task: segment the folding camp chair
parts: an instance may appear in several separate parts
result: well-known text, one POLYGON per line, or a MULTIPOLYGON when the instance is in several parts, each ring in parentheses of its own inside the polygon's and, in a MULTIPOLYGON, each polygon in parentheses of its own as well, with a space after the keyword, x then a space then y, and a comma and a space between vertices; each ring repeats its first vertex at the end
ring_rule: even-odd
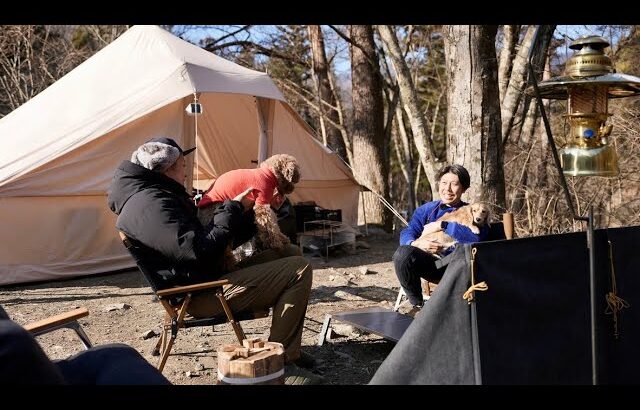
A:
POLYGON ((148 261, 153 260, 155 251, 126 236, 123 232, 119 232, 122 242, 134 259, 139 269, 152 288, 166 312, 161 336, 153 351, 153 356, 160 355, 158 369, 162 371, 175 341, 179 330, 183 328, 210 326, 226 323, 230 323, 240 344, 246 338, 239 321, 269 317, 269 311, 245 311, 239 312, 234 315, 223 292, 222 286, 230 283, 226 279, 184 286, 167 288, 160 280, 160 275, 148 268, 148 261), (225 313, 213 317, 197 319, 187 317, 186 312, 194 294, 201 291, 214 291, 225 313))
POLYGON ((86 350, 92 347, 92 344, 89 338, 80 325, 78 319, 89 315, 87 308, 82 307, 35 322, 22 326, 34 336, 42 335, 58 329, 68 328, 72 330, 77 334, 86 350))
MULTIPOLYGON (((406 296, 404 289, 401 286, 394 305, 393 311, 397 312, 402 304, 403 300, 406 296)), ((430 282, 423 279, 421 281, 422 284, 423 296, 424 301, 426 301, 430 298, 431 294, 430 286, 430 282)))
MULTIPOLYGON (((511 239, 512 234, 514 230, 513 223, 513 219, 509 218, 508 224, 511 225, 506 227, 502 222, 496 222, 491 225, 486 241, 507 239, 511 239), (509 235, 506 234, 508 230, 509 235)), ((406 296, 404 289, 400 287, 393 310, 397 312, 404 299, 406 296)), ((430 283, 424 279, 422 281, 423 297, 426 302, 430 297, 431 292, 430 289, 430 283)), ((445 266, 446 262, 437 261, 436 266, 445 266)))

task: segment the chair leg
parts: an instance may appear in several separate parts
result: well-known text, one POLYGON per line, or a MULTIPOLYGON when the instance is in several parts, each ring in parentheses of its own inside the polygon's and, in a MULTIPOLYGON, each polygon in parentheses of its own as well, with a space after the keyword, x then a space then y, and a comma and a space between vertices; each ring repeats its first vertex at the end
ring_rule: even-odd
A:
POLYGON ((330 314, 326 314, 324 322, 320 333, 318 336, 317 346, 322 346, 326 340, 326 336, 330 327, 331 319, 332 321, 332 317, 330 314))
POLYGON ((155 347, 152 352, 153 357, 154 356, 159 356, 164 346, 164 341, 167 331, 166 329, 163 329, 159 339, 155 347))
POLYGON ((76 333, 81 340, 85 348, 85 350, 87 350, 92 347, 92 344, 88 336, 84 331, 78 322, 74 322, 69 325, 76 333))
POLYGON ((238 322, 232 321, 230 322, 233 328, 237 338, 240 344, 242 345, 242 341, 247 338, 246 337, 243 330, 238 322))
POLYGON ((158 368, 159 371, 162 372, 167 360, 174 343, 177 335, 173 334, 172 334, 168 341, 167 346, 163 349, 158 368))
POLYGON ((245 334, 240 324, 234 320, 233 314, 222 291, 223 290, 217 290, 216 294, 225 312, 229 322, 232 326, 241 346, 242 342, 246 338, 245 334))
POLYGON ((427 297, 430 297, 431 295, 430 282, 425 280, 422 287, 425 292, 424 292, 427 297))
POLYGON ((404 289, 401 287, 400 287, 393 310, 394 311, 398 311, 399 308, 402 301, 402 298, 406 295, 404 289))

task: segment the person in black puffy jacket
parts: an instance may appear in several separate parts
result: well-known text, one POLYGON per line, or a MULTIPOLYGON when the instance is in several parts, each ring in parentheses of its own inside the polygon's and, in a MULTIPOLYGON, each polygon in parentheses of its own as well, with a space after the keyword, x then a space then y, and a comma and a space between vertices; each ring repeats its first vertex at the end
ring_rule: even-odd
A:
MULTIPOLYGON (((118 215, 116 228, 154 253, 149 269, 158 273, 163 288, 197 283, 219 279, 229 279, 230 284, 223 287, 231 308, 235 311, 250 309, 273 310, 269 341, 281 342, 285 347, 287 363, 310 362, 307 355, 301 360, 301 341, 303 325, 312 282, 312 269, 309 262, 301 256, 299 248, 292 245, 280 251, 267 250, 242 261, 236 270, 228 272, 223 269, 225 248, 233 242, 243 213, 252 208, 253 204, 247 197, 251 188, 231 200, 227 200, 217 208, 214 219, 204 227, 197 218, 197 210, 184 185, 186 177, 184 156, 189 154, 195 149, 183 150, 173 139, 161 137, 149 140, 132 153, 131 160, 125 160, 117 168, 108 191, 108 203, 111 210, 118 215)), ((187 312, 197 318, 214 316, 224 311, 213 291, 195 295, 187 312)))

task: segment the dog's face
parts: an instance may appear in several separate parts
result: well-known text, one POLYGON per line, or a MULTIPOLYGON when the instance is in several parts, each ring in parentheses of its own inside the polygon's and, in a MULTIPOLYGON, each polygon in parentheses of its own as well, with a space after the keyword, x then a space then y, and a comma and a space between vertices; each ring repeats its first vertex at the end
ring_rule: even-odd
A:
POLYGON ((272 165, 274 172, 278 176, 278 191, 282 194, 291 194, 295 188, 295 186, 299 181, 301 177, 300 167, 295 157, 285 154, 279 154, 274 156, 269 160, 272 160, 272 165))
POLYGON ((471 205, 471 212, 472 216, 473 224, 477 226, 483 226, 488 223, 490 213, 487 205, 482 203, 475 203, 471 205))
POLYGON ((293 184, 298 184, 300 177, 300 170, 297 161, 294 157, 288 156, 284 158, 282 169, 282 173, 287 181, 293 184))

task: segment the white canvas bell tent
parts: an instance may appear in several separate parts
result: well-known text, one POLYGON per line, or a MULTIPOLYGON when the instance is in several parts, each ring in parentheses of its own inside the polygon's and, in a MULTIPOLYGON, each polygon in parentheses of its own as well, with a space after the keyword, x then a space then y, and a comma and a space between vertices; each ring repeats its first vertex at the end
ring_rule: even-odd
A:
POLYGON ((338 157, 315 139, 310 128, 290 107, 267 74, 239 66, 180 39, 156 26, 136 26, 28 102, 0 120, 0 237, 0 285, 54 279, 114 271, 135 266, 115 231, 115 216, 107 207, 106 192, 116 166, 142 143, 155 136, 173 137, 184 149, 197 144, 196 157, 187 156, 198 167, 195 178, 203 189, 217 175, 236 168, 253 168, 257 162, 279 152, 294 155, 301 163, 302 179, 292 197, 292 202, 313 201, 326 209, 342 209, 343 220, 354 225, 357 220, 358 186, 349 170, 338 157), (197 95, 204 111, 197 117, 186 115, 185 108, 197 95))

